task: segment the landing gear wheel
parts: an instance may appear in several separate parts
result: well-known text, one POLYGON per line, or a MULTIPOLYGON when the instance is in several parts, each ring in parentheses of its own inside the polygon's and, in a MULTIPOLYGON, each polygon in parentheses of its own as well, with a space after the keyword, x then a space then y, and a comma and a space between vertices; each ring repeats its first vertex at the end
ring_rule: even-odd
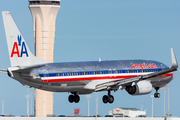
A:
POLYGON ((102 101, 103 99, 103 103, 107 103, 108 101, 108 96, 106 95, 104 95, 102 101))
POLYGON ((109 103, 113 103, 114 101, 114 97, 111 95, 108 96, 108 101, 109 103))
POLYGON ((104 95, 102 99, 102 101, 105 103, 109 103, 107 102, 112 103, 114 102, 114 98, 111 94, 111 92, 112 91, 108 90, 108 95, 104 95))
POLYGON ((72 103, 74 102, 77 103, 81 100, 80 99, 79 95, 75 94, 76 95, 70 95, 68 98, 69 102, 72 103))
POLYGON ((155 87, 156 93, 154 95, 155 98, 159 98, 160 97, 160 93, 158 93, 159 87, 155 87))
POLYGON ((155 98, 159 98, 160 97, 160 93, 155 93, 154 96, 155 98))
POLYGON ((71 104, 74 100, 74 96, 72 95, 71 94, 68 98, 68 99, 71 104))
POLYGON ((74 102, 77 103, 80 101, 80 97, 77 95, 75 95, 74 98, 74 102))

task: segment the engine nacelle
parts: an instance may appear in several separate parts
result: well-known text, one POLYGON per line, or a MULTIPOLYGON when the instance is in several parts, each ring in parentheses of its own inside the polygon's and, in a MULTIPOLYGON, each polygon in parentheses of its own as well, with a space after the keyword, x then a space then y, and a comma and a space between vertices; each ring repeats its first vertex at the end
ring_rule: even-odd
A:
POLYGON ((145 81, 140 81, 134 85, 132 86, 127 86, 126 89, 127 92, 132 95, 142 95, 151 93, 152 89, 152 85, 149 81, 143 80, 145 81))

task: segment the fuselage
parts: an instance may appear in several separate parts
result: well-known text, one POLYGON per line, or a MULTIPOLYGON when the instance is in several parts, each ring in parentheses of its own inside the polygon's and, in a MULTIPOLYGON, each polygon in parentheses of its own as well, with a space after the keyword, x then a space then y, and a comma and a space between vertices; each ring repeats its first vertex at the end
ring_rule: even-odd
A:
MULTIPOLYGON (((156 61, 148 60, 122 60, 120 61, 105 61, 97 62, 99 61, 91 62, 84 62, 62 63, 49 63, 47 64, 43 67, 38 68, 34 70, 29 73, 13 73, 16 74, 13 78, 17 80, 23 84, 26 84, 33 87, 45 90, 56 92, 77 92, 80 94, 85 94, 89 93, 94 92, 96 84, 97 85, 106 82, 124 79, 134 77, 140 76, 151 73, 160 71, 169 68, 164 64, 156 61)), ((173 78, 173 73, 168 73, 168 74, 150 79, 150 81, 153 87, 161 87, 165 85, 170 82, 173 78)))

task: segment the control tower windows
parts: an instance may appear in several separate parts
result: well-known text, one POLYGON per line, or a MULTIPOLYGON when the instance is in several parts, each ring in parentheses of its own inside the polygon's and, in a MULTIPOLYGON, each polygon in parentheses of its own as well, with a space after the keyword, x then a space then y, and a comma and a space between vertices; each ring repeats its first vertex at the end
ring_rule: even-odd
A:
POLYGON ((30 3, 28 4, 33 5, 60 5, 60 2, 56 1, 30 1, 30 3))
POLYGON ((30 3, 28 4, 33 5, 39 5, 40 3, 40 1, 30 1, 30 3))

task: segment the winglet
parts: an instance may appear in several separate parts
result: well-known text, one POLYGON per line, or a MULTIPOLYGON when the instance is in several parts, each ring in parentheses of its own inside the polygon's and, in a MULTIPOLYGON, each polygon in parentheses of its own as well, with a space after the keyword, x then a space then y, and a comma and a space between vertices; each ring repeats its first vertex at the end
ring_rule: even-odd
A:
POLYGON ((174 67, 178 68, 178 64, 176 58, 176 56, 175 56, 173 48, 171 48, 171 55, 172 63, 172 67, 174 67))

